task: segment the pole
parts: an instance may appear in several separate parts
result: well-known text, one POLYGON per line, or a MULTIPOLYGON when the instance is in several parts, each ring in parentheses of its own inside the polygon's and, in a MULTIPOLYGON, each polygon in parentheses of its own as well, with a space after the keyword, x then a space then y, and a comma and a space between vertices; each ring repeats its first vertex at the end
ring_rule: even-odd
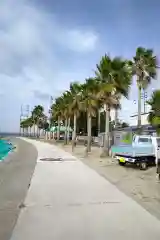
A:
POLYGON ((141 94, 141 98, 143 101, 143 105, 144 113, 146 113, 146 101, 148 96, 147 95, 147 91, 146 93, 145 89, 143 89, 143 93, 141 94))
POLYGON ((143 111, 145 114, 145 90, 143 89, 142 97, 141 97, 143 101, 143 111))
POLYGON ((144 92, 144 113, 146 113, 146 102, 148 95, 147 97, 147 92, 144 92))

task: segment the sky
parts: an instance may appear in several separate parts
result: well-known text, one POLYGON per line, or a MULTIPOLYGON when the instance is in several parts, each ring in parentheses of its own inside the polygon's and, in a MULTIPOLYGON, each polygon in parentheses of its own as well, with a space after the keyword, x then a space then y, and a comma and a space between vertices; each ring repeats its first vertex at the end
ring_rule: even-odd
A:
MULTIPOLYGON (((160 17, 159 13, 160 5, 160 0, 147 1, 143 0, 73 0, 61 0, 57 1, 47 0, 0 0, 0 131, 19 131, 19 121, 22 104, 24 110, 26 105, 29 105, 31 111, 35 105, 40 104, 44 106, 47 113, 50 102, 50 96, 56 97, 69 88, 70 82, 75 81, 83 82, 86 78, 94 76, 94 72, 96 65, 104 54, 109 53, 112 57, 116 56, 120 56, 131 59, 134 55, 137 47, 141 46, 154 49, 156 55, 159 57, 160 51, 159 43, 160 35, 159 27, 160 17)), ((130 116, 137 112, 137 105, 133 103, 137 98, 136 82, 134 82, 130 92, 129 100, 122 100, 122 110, 119 114, 120 118, 125 121, 130 122, 130 116)), ((160 88, 160 78, 158 73, 157 80, 153 80, 152 84, 148 90, 148 97, 153 89, 160 88)))

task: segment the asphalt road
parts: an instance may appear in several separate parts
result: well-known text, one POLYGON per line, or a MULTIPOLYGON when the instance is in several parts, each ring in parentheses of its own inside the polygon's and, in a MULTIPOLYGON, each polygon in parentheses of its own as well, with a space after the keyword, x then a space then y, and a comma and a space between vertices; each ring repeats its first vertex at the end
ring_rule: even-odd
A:
POLYGON ((3 162, 0 162, 0 240, 9 240, 15 225, 20 211, 20 207, 24 200, 26 196, 28 188, 36 163, 37 155, 37 151, 35 147, 31 144, 19 139, 15 138, 10 138, 11 142, 17 146, 15 152, 9 154, 3 162))

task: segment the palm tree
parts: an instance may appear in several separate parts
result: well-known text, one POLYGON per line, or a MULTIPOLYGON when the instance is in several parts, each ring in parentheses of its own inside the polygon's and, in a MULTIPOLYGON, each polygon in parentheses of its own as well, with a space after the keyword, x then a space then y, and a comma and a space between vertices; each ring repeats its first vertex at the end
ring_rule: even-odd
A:
POLYGON ((23 130, 23 137, 26 133, 28 135, 29 121, 28 117, 27 119, 22 120, 20 124, 20 126, 23 130))
POLYGON ((64 108, 63 103, 63 98, 61 97, 59 97, 55 99, 55 103, 53 104, 51 108, 52 112, 52 118, 56 120, 58 124, 57 133, 57 140, 61 139, 60 138, 60 124, 62 120, 63 116, 63 106, 64 108))
POLYGON ((66 102, 66 109, 67 125, 67 131, 66 142, 68 145, 70 138, 71 123, 71 119, 73 116, 73 108, 72 110, 73 98, 72 93, 69 91, 67 91, 66 102))
POLYGON ((150 100, 146 102, 150 105, 151 108, 148 116, 148 120, 151 125, 156 128, 157 134, 160 135, 160 90, 157 90, 153 92, 150 100))
POLYGON ((43 112, 41 116, 39 119, 39 125, 38 126, 41 131, 42 129, 44 134, 44 130, 46 129, 46 122, 47 124, 47 128, 49 125, 47 122, 47 117, 43 112))
POLYGON ((27 118, 25 121, 26 129, 26 133, 28 137, 29 135, 29 129, 31 122, 30 123, 30 118, 27 118))
POLYGON ((70 125, 71 108, 70 106, 72 102, 72 100, 71 95, 69 91, 67 91, 63 93, 62 97, 62 101, 61 110, 63 114, 63 118, 65 123, 65 132, 64 143, 67 144, 68 142, 68 137, 70 125))
POLYGON ((129 66, 133 67, 132 68, 132 72, 137 78, 138 96, 138 120, 137 124, 139 131, 141 127, 141 93, 142 89, 145 89, 151 82, 151 80, 156 78, 156 74, 157 62, 156 56, 154 54, 152 49, 147 49, 140 47, 138 47, 136 51, 136 54, 134 58, 133 56, 133 61, 129 61, 129 66))
POLYGON ((44 110, 43 106, 39 105, 38 105, 36 106, 35 106, 32 112, 32 117, 34 124, 34 134, 35 132, 35 124, 37 127, 37 138, 39 134, 39 127, 40 119, 42 118, 44 113, 43 114, 44 110))
POLYGON ((110 56, 106 55, 104 56, 103 56, 99 64, 97 64, 97 69, 95 73, 96 74, 96 78, 99 83, 99 91, 98 95, 99 99, 103 104, 105 107, 106 119, 105 126, 105 130, 104 147, 102 156, 110 155, 109 154, 109 131, 110 111, 113 107, 114 108, 118 109, 120 106, 120 99, 121 95, 127 96, 128 94, 129 87, 131 82, 131 75, 127 67, 127 62, 118 57, 113 59, 110 58, 110 56))
POLYGON ((23 119, 20 123, 20 128, 21 128, 23 133, 22 133, 24 137, 25 122, 23 119))
POLYGON ((29 136, 31 136, 31 129, 33 125, 33 121, 32 117, 29 117, 28 120, 29 132, 29 136))
POLYGON ((116 98, 115 94, 114 93, 114 86, 113 84, 105 83, 101 83, 100 86, 100 90, 98 94, 98 97, 100 101, 104 104, 105 116, 105 129, 104 144, 102 156, 108 156, 109 154, 109 142, 110 124, 110 110, 115 106, 119 106, 119 102, 116 98))
POLYGON ((91 134, 92 117, 95 116, 98 108, 98 100, 97 95, 99 88, 99 86, 96 80, 92 78, 88 78, 84 84, 82 86, 82 110, 86 112, 87 114, 87 131, 88 135, 87 148, 87 152, 89 152, 91 151, 91 147, 92 133, 91 134))
MULTIPOLYGON (((115 97, 117 100, 117 102, 120 102, 122 96, 125 96, 123 97, 128 98, 128 96, 132 80, 132 73, 128 68, 128 61, 123 59, 120 57, 116 57, 112 59, 112 60, 111 66, 113 73, 111 78, 109 78, 109 82, 113 84, 114 84, 115 90, 115 97)), ((115 128, 117 127, 118 121, 118 112, 120 105, 114 105, 115 113, 115 128)))
POLYGON ((74 149, 76 139, 77 123, 77 118, 79 117, 81 109, 82 92, 82 85, 77 82, 74 82, 70 84, 70 89, 71 97, 72 101, 70 106, 71 108, 71 112, 73 115, 74 121, 73 119, 74 130, 72 134, 72 152, 74 149))

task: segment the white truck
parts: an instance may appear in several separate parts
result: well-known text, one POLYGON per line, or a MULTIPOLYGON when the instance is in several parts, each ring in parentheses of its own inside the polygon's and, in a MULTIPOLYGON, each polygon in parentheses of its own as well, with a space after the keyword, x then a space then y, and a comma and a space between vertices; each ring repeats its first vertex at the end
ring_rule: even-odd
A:
POLYGON ((147 169, 148 165, 156 164, 160 158, 160 137, 155 137, 148 135, 134 135, 133 137, 132 144, 128 144, 114 145, 111 148, 112 155, 118 160, 120 165, 124 165, 127 163, 131 163, 139 165, 141 170, 143 170, 147 169))

